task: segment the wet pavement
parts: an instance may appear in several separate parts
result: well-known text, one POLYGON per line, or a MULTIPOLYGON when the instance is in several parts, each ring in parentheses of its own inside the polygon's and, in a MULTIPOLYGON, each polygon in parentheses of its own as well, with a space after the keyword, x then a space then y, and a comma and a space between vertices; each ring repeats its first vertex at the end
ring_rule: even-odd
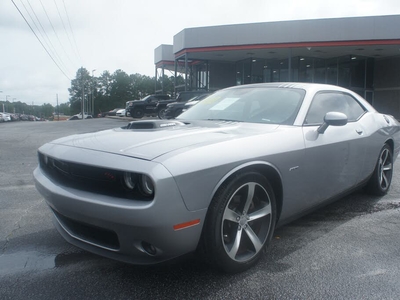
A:
POLYGON ((0 124, 0 299, 313 299, 398 299, 400 294, 398 279, 400 275, 400 169, 397 164, 390 193, 383 197, 371 197, 360 191, 278 229, 267 252, 257 266, 245 273, 233 275, 221 274, 193 258, 167 265, 142 267, 125 264, 97 256, 70 245, 62 239, 53 226, 50 212, 44 200, 34 187, 32 173, 37 164, 36 150, 41 145, 60 136, 122 126, 129 120, 108 118, 80 121, 48 122, 24 122, 0 124))

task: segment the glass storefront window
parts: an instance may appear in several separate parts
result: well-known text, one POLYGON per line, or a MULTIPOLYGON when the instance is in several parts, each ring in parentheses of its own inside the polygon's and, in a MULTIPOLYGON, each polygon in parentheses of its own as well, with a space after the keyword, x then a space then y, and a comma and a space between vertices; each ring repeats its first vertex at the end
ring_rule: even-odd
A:
POLYGON ((326 62, 326 83, 329 84, 337 85, 338 83, 338 69, 337 67, 338 63, 336 58, 332 59, 328 59, 326 62))
POLYGON ((313 60, 314 72, 314 78, 313 82, 318 83, 326 83, 326 61, 323 59, 314 58, 313 60))
POLYGON ((247 84, 251 83, 251 59, 247 59, 236 63, 236 84, 238 85, 247 84))
POLYGON ((260 83, 264 82, 264 72, 265 60, 263 59, 252 58, 252 68, 251 72, 252 76, 251 81, 253 83, 260 83))
POLYGON ((312 57, 293 57, 291 60, 291 68, 289 71, 289 59, 279 60, 275 59, 269 60, 254 58, 250 58, 236 63, 236 85, 244 84, 266 82, 288 82, 289 80, 295 82, 305 82, 324 83, 337 85, 359 91, 361 89, 363 93, 365 88, 371 88, 373 80, 373 72, 374 60, 362 57, 347 56, 329 59, 316 58, 312 57))
POLYGON ((340 57, 338 61, 338 84, 339 86, 349 88, 350 86, 350 74, 351 76, 350 69, 350 57, 348 56, 344 56, 346 57, 340 57))
POLYGON ((298 78, 299 82, 313 82, 313 60, 312 58, 304 57, 299 57, 298 61, 299 69, 298 74, 298 78))

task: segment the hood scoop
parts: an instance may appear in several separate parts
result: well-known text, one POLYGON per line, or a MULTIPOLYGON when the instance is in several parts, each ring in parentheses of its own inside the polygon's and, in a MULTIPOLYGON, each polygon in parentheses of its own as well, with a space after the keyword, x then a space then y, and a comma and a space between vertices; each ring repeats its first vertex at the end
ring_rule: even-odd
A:
POLYGON ((164 129, 178 127, 186 125, 185 123, 173 120, 174 121, 164 120, 145 120, 141 121, 132 121, 125 127, 122 128, 124 129, 145 130, 164 129))

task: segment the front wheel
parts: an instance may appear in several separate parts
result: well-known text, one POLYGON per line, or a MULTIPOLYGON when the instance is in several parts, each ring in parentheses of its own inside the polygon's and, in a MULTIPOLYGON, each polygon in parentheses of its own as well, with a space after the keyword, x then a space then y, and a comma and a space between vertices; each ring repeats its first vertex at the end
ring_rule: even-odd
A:
POLYGON ((165 110, 167 109, 163 108, 159 110, 158 113, 158 118, 161 119, 165 119, 165 110))
POLYGON ((132 117, 135 118, 139 118, 139 119, 143 117, 144 115, 144 110, 140 108, 137 108, 133 110, 131 114, 132 117))
POLYGON ((270 184, 266 178, 260 174, 255 172, 247 172, 240 174, 222 186, 214 197, 209 208, 202 237, 202 243, 200 246, 206 259, 215 266, 224 271, 233 273, 243 271, 251 267, 258 261, 262 254, 264 249, 271 239, 275 227, 276 219, 276 203, 274 193, 270 184))
POLYGON ((393 154, 391 148, 386 143, 381 150, 379 154, 378 160, 374 170, 367 187, 368 191, 372 194, 379 196, 385 195, 388 191, 391 184, 392 177, 393 173, 393 154))

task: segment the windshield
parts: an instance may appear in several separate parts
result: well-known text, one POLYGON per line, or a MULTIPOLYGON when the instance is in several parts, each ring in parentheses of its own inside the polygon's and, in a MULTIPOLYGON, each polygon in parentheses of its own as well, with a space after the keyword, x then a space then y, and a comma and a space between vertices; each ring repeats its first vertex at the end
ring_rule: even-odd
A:
POLYGON ((151 96, 152 95, 148 95, 142 99, 140 100, 144 101, 150 98, 151 96))
POLYGON ((305 94, 305 91, 300 89, 283 88, 247 87, 245 88, 238 88, 222 90, 211 95, 180 115, 177 119, 182 120, 221 120, 245 122, 256 123, 293 124, 305 94))

